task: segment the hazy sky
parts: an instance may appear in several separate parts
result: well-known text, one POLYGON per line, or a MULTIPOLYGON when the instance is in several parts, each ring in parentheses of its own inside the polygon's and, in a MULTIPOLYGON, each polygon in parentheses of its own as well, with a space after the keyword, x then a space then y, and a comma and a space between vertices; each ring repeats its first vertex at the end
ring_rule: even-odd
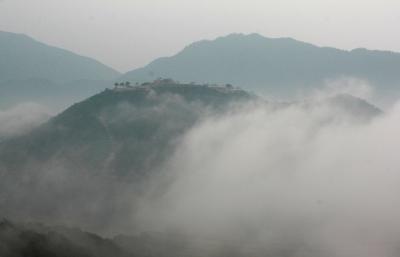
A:
POLYGON ((71 50, 77 53, 95 58, 121 71, 126 71, 146 64, 155 58, 174 54, 191 42, 203 39, 211 39, 234 32, 251 33, 256 32, 268 37, 290 37, 320 45, 348 49, 362 46, 367 48, 400 51, 400 0, 395 0, 0 0, 0 30, 25 33, 43 42, 71 50))

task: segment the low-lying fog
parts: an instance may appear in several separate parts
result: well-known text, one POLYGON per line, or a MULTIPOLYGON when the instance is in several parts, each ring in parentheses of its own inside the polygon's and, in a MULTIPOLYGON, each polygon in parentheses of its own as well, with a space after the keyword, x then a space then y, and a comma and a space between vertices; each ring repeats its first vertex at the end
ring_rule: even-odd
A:
POLYGON ((52 113, 48 107, 40 104, 32 103, 20 103, 10 108, 4 109, 0 109, 0 142, 4 139, 20 135, 26 133, 44 122, 49 119, 52 113))
MULTIPOLYGON (((369 120, 361 120, 353 113, 328 102, 326 97, 334 94, 329 90, 314 95, 306 101, 293 104, 252 104, 235 109, 225 115, 213 115, 203 119, 182 137, 179 146, 162 168, 162 172, 154 176, 140 200, 135 200, 135 211, 129 214, 129 219, 114 221, 119 224, 135 227, 135 231, 174 231, 188 235, 235 241, 242 247, 293 249, 293 256, 356 256, 397 256, 400 252, 400 135, 400 105, 395 105, 380 115, 369 120)), ((128 204, 130 195, 123 190, 120 203, 128 204)), ((4 128, 5 123, 1 122, 0 133, 8 133, 9 129, 4 128)), ((362 98, 369 88, 361 87, 362 98)), ((8 116, 0 112, 0 120, 8 116)), ((357 95, 359 91, 354 89, 350 92, 357 95)), ((129 208, 113 209, 124 210, 129 208)))

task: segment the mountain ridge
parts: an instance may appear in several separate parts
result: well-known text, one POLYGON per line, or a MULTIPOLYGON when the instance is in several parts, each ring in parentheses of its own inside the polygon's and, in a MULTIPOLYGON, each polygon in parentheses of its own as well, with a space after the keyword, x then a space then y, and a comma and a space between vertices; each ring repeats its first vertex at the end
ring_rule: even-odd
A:
POLYGON ((377 50, 369 50, 362 48, 357 48, 350 50, 344 50, 326 46, 322 47, 290 38, 272 38, 264 37, 258 34, 232 34, 212 40, 203 40, 190 44, 173 56, 157 58, 143 67, 128 72, 121 76, 119 80, 130 80, 134 82, 142 82, 161 77, 170 77, 183 82, 210 83, 231 83, 242 87, 248 90, 255 90, 260 93, 290 95, 295 95, 300 92, 315 89, 329 80, 346 77, 365 79, 378 89, 377 93, 383 93, 396 87, 400 82, 400 53, 377 50))

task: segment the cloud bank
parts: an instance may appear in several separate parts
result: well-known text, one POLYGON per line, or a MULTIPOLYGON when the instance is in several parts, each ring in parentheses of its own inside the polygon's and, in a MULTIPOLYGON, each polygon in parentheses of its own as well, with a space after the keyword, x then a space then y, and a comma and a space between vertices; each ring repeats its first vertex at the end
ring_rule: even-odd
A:
POLYGON ((269 105, 253 106, 224 116, 212 117, 199 124, 184 136, 182 143, 168 163, 165 177, 155 179, 155 189, 142 204, 138 219, 144 230, 176 230, 186 234, 206 236, 228 240, 239 240, 245 249, 253 247, 272 253, 290 251, 292 256, 395 256, 399 254, 400 226, 398 219, 400 212, 400 172, 400 160, 397 155, 400 150, 400 139, 397 135, 400 128, 400 104, 384 114, 368 121, 361 121, 350 113, 346 115, 329 105, 318 102, 300 103, 276 109, 269 105))

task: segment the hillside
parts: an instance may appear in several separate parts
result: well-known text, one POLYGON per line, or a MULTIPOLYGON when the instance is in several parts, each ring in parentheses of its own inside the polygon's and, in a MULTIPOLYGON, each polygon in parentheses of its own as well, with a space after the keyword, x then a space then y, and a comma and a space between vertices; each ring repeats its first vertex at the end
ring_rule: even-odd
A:
POLYGON ((150 80, 159 77, 171 77, 178 80, 188 82, 193 81, 203 83, 232 83, 243 87, 249 90, 266 93, 286 96, 293 95, 304 90, 321 86, 325 79, 333 79, 341 77, 354 77, 367 80, 378 88, 378 93, 385 93, 400 83, 400 54, 386 51, 373 51, 365 49, 356 49, 348 51, 327 47, 320 47, 288 38, 269 38, 256 34, 245 35, 241 34, 232 34, 209 41, 207 40, 193 43, 174 56, 156 59, 145 67, 134 70, 125 74, 121 79, 141 82, 150 80))

